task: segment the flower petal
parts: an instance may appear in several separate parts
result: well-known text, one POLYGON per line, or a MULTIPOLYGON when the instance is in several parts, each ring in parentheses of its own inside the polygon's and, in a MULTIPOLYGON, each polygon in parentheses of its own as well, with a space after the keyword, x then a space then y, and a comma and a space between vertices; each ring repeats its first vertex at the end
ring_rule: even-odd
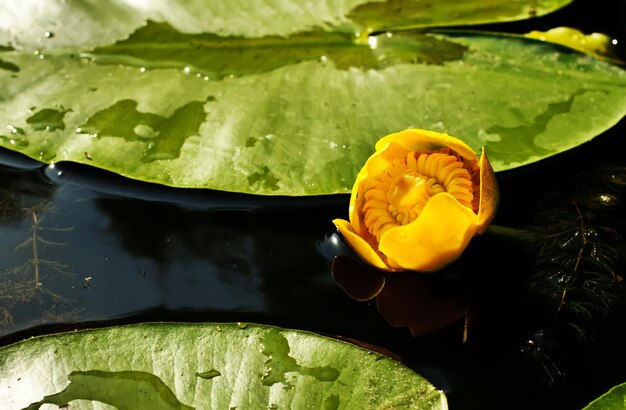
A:
POLYGON ((380 139, 376 144, 376 150, 377 152, 390 143, 394 142, 404 147, 409 151, 420 152, 431 152, 434 150, 442 148, 450 148, 455 151, 464 158, 469 160, 473 160, 477 158, 476 154, 472 148, 462 141, 449 135, 427 130, 419 129, 409 129, 401 132, 388 135, 380 139))
POLYGON ((370 244, 357 234, 354 231, 352 226, 348 221, 340 219, 334 219, 333 222, 343 237, 354 251, 366 262, 380 269, 387 271, 392 270, 382 259, 378 253, 374 250, 370 244))
POLYGON ((461 255, 476 232, 475 226, 477 218, 473 211, 462 205, 451 195, 447 193, 442 193, 430 198, 419 217, 412 223, 392 228, 382 236, 379 247, 380 251, 387 257, 392 259, 405 269, 418 271, 431 272, 440 269, 457 258, 461 255))
POLYGON ((386 170, 395 159, 402 158, 408 154, 409 150, 398 144, 392 142, 381 147, 367 160, 366 164, 358 174, 351 193, 349 213, 349 218, 355 232, 361 236, 367 236, 370 235, 362 221, 361 211, 365 202, 365 193, 374 179, 386 170))
POLYGON ((479 161, 480 173, 480 198, 476 229, 478 234, 484 233, 493 219, 495 215, 499 200, 499 194, 497 182, 494 171, 488 160, 487 156, 483 147, 481 156, 479 161))

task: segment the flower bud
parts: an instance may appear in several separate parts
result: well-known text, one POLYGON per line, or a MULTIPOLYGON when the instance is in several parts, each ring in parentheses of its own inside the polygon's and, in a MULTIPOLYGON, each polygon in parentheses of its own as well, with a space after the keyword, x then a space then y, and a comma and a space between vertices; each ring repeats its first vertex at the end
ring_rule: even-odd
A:
POLYGON ((351 248, 366 262, 385 271, 399 271, 406 270, 426 272, 437 271, 458 258, 475 235, 483 233, 495 215, 498 199, 498 189, 494 172, 483 150, 480 157, 464 142, 448 135, 426 130, 412 129, 382 137, 377 143, 375 152, 368 160, 357 176, 350 199, 349 221, 334 219, 334 223, 351 248))

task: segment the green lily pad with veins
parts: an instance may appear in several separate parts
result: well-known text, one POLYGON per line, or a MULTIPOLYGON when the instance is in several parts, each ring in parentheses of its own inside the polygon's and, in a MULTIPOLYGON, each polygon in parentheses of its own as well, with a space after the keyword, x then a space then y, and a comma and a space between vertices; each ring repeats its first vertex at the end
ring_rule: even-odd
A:
POLYGON ((361 33, 391 29, 398 27, 438 27, 513 21, 544 15, 570 4, 573 0, 383 0, 231 0, 226 4, 221 0, 188 0, 184 2, 150 2, 138 3, 132 0, 119 0, 115 2, 103 2, 96 0, 74 0, 70 2, 61 2, 54 0, 42 0, 35 3, 23 2, 7 2, 0 11, 0 32, 0 53, 5 43, 10 43, 21 49, 88 49, 113 43, 125 38, 149 21, 166 23, 179 31, 187 33, 212 33, 221 37, 238 36, 249 38, 276 36, 287 37, 298 33, 319 29, 352 33, 361 33))
POLYGON ((218 7, 216 2, 134 8, 124 2, 103 10, 101 3, 84 1, 81 8, 46 0, 47 16, 24 5, 0 10, 0 16, 23 16, 0 36, 7 46, 0 50, 0 88, 0 145, 45 162, 72 161, 85 163, 133 178, 178 187, 203 188, 266 195, 318 195, 350 192, 356 174, 381 136, 412 127, 445 132, 460 138, 478 151, 484 145, 495 170, 503 170, 534 162, 584 143, 617 123, 626 113, 626 72, 616 67, 560 46, 517 36, 481 33, 414 31, 367 33, 381 28, 426 26, 508 20, 551 11, 567 2, 545 1, 531 10, 517 2, 433 2, 428 22, 423 20, 425 3, 419 0, 390 0, 385 2, 343 1, 332 7, 329 2, 300 2, 293 0, 275 0, 244 9, 218 7), (81 24, 94 18, 86 11, 102 11, 98 23, 110 23, 105 34, 99 24, 81 24), (400 20, 390 10, 401 7, 400 20), (53 26, 50 15, 59 19, 53 26))
POLYGON ((0 348, 0 400, 5 410, 37 409, 44 404, 70 405, 72 409, 91 409, 98 403, 108 404, 121 410, 190 409, 256 409, 260 408, 323 409, 372 409, 395 408, 418 409, 448 409, 445 395, 420 376, 392 359, 354 345, 307 332, 258 325, 228 324, 185 324, 161 323, 114 327, 38 337, 0 348))

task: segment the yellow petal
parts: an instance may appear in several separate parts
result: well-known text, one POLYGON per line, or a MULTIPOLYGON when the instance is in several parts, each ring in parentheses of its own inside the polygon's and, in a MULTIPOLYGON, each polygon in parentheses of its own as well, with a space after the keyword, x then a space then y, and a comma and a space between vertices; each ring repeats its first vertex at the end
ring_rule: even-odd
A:
POLYGON ((484 147, 479 161, 480 173, 480 198, 476 229, 478 234, 484 233, 493 219, 495 215, 499 200, 499 192, 497 182, 494 171, 488 160, 484 147))
POLYGON ((352 226, 348 221, 340 219, 334 219, 333 222, 343 237, 354 251, 366 262, 380 269, 387 271, 393 270, 385 264, 379 254, 364 239, 354 232, 352 226))
POLYGON ((459 139, 448 135, 432 131, 419 129, 409 129, 401 132, 388 135, 382 138, 377 142, 376 147, 377 152, 381 150, 386 146, 393 142, 402 146, 408 151, 427 153, 437 149, 446 148, 450 148, 466 159, 473 160, 477 158, 474 150, 465 143, 459 139))
POLYGON ((367 160, 366 165, 362 168, 357 177, 351 193, 349 213, 349 218, 355 232, 361 236, 365 236, 369 234, 362 221, 361 211, 365 202, 365 198, 364 194, 368 189, 372 181, 388 168, 391 163, 396 159, 406 157, 409 151, 401 145, 394 143, 390 143, 378 150, 367 160))
POLYGON ((437 149, 450 148, 467 160, 473 160, 477 158, 475 153, 466 143, 449 135, 427 130, 417 129, 410 129, 401 132, 388 135, 380 139, 376 144, 375 153, 370 156, 365 165, 358 174, 351 193, 349 212, 349 219, 355 231, 359 235, 368 237, 369 233, 363 223, 362 209, 365 201, 364 194, 373 180, 388 168, 393 161, 399 158, 404 158, 410 152, 420 152, 427 153, 437 149))
POLYGON ((462 205, 451 195, 447 193, 442 193, 430 198, 419 217, 412 223, 392 228, 381 237, 379 249, 385 256, 392 259, 404 269, 427 272, 439 270, 449 263, 457 259, 463 252, 475 233, 476 217, 472 210, 462 205))

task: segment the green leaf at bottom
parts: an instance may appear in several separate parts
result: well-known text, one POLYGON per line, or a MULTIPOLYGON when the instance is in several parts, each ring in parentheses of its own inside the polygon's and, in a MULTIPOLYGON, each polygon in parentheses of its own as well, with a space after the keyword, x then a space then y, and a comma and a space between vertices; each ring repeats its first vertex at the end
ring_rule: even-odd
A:
POLYGON ((165 323, 125 326, 38 337, 0 349, 0 401, 6 409, 38 409, 44 402, 61 406, 71 402, 71 409, 93 408, 94 402, 105 403, 121 409, 255 409, 259 408, 292 409, 367 409, 372 408, 447 409, 445 396, 419 375, 394 360, 347 343, 305 332, 258 325, 224 324, 170 324, 165 323))
POLYGON ((624 383, 614 387, 604 394, 593 401, 582 410, 621 410, 626 409, 626 383, 624 383))

